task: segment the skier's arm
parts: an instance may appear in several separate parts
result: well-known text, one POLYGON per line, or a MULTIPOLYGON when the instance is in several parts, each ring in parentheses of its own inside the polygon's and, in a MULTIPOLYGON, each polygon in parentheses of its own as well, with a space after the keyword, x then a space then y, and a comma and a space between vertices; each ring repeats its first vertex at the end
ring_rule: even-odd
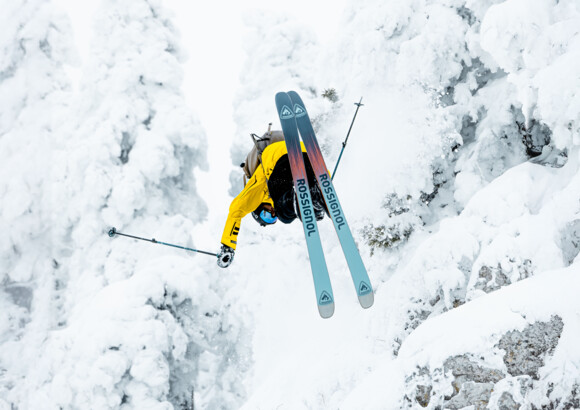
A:
POLYGON ((222 236, 221 243, 235 250, 237 243, 237 238, 241 224, 242 218, 259 207, 261 203, 265 202, 273 204, 268 195, 267 181, 264 174, 263 170, 259 167, 244 188, 232 202, 230 206, 227 221, 222 236))

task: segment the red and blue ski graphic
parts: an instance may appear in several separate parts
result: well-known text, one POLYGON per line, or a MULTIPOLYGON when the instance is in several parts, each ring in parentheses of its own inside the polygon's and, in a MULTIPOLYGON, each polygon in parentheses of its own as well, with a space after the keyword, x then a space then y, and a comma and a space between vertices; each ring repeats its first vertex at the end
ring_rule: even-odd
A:
POLYGON ((332 316, 335 308, 333 293, 316 220, 308 183, 303 154, 301 148, 299 134, 295 118, 292 102, 286 93, 280 91, 275 98, 276 104, 287 148, 290 165, 297 197, 306 240, 313 277, 319 313, 324 319, 332 316))
POLYGON ((305 145, 308 157, 312 165, 314 172, 323 194, 325 201, 338 236, 351 274, 360 304, 364 308, 368 308, 374 304, 374 296, 369 277, 345 217, 330 176, 326 166, 309 117, 303 102, 299 95, 295 91, 291 91, 287 93, 291 101, 293 114, 300 134, 305 145))

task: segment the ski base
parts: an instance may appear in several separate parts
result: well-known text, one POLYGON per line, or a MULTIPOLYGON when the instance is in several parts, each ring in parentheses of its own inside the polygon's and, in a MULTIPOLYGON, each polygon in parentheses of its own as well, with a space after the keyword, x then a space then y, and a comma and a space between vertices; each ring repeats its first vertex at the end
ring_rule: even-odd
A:
POLYGON ((276 94, 276 104, 286 144, 295 191, 300 203, 299 210, 303 227, 311 266, 319 313, 322 318, 330 318, 334 313, 334 299, 329 275, 325 259, 311 198, 298 129, 295 120, 295 116, 290 98, 286 93, 281 92, 276 94))
POLYGON ((351 232, 339 201, 319 146, 308 113, 300 96, 294 90, 287 93, 291 101, 299 133, 306 147, 308 157, 312 166, 318 183, 321 189, 328 210, 343 250, 349 268, 360 305, 366 309, 374 304, 374 295, 367 272, 351 232))

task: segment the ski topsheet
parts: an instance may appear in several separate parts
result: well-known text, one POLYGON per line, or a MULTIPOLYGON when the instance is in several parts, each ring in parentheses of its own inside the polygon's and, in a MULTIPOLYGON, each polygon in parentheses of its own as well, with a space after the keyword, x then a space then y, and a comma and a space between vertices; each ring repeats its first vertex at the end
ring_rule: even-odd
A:
POLYGON ((317 180, 320 187, 344 253, 360 303, 363 308, 369 308, 374 302, 374 296, 372 288, 367 272, 348 225, 326 166, 307 111, 301 98, 296 92, 290 91, 288 95, 292 103, 292 109, 298 129, 304 143, 317 180))
POLYGON ((295 189, 299 202, 299 209, 304 230, 313 277, 319 313, 324 318, 330 318, 334 312, 334 299, 331 284, 312 203, 299 135, 292 103, 288 94, 281 92, 276 94, 275 100, 286 144, 295 189))

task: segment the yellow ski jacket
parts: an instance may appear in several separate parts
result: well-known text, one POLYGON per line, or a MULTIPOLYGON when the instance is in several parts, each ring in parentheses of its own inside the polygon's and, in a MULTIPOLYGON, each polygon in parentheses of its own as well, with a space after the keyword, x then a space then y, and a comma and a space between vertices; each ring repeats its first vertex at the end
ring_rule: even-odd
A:
MULTIPOLYGON (((241 225, 242 218, 259 207, 263 203, 270 203, 273 207, 273 202, 269 195, 267 182, 271 175, 277 162, 283 155, 287 154, 287 148, 284 141, 280 141, 267 146, 262 153, 262 165, 258 166, 242 191, 234 199, 230 206, 228 216, 222 236, 221 243, 230 247, 236 249, 238 235, 241 225)), ((301 142, 302 151, 306 152, 305 145, 301 142)))

